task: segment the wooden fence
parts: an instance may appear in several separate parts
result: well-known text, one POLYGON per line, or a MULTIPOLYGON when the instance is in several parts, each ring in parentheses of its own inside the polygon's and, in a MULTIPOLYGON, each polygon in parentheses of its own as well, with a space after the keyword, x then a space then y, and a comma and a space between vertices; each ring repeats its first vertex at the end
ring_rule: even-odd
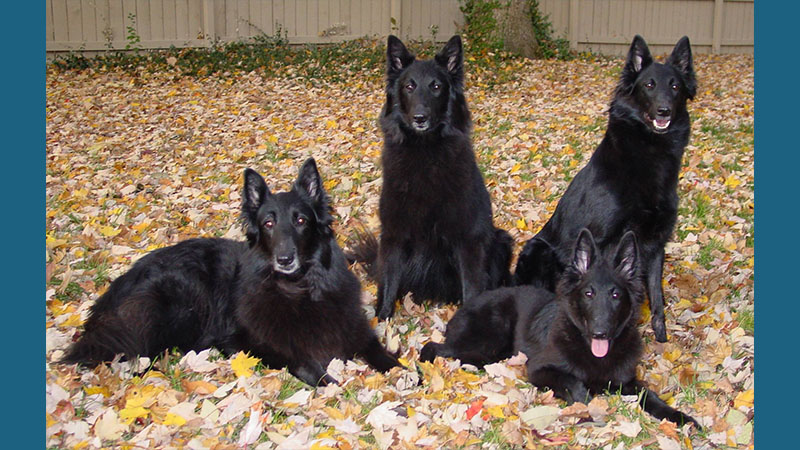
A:
MULTIPOLYGON (((123 49, 132 45, 142 49, 197 46, 207 46, 216 41, 246 40, 260 35, 288 37, 289 42, 296 44, 337 42, 367 36, 385 36, 391 33, 406 39, 430 39, 444 41, 457 32, 463 21, 459 0, 46 0, 46 49, 48 56, 67 51, 95 52, 110 49, 123 49)), ((754 0, 539 0, 540 11, 548 16, 557 35, 569 39, 573 49, 615 55, 625 53, 634 34, 642 34, 655 54, 668 52, 680 36, 689 35, 694 52, 736 53, 753 53, 754 33, 754 0)))

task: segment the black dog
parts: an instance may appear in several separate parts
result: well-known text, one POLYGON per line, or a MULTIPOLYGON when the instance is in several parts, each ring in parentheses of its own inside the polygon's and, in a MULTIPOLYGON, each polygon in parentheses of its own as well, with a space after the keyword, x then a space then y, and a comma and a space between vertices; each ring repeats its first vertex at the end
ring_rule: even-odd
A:
POLYGON ((468 299, 487 289, 510 283, 511 237, 506 231, 494 228, 490 197, 476 162, 471 142, 471 119, 463 91, 463 53, 460 36, 453 36, 433 60, 417 60, 396 36, 388 36, 386 102, 380 117, 380 123, 384 136, 382 159, 383 182, 379 205, 381 230, 377 253, 378 273, 377 315, 384 320, 393 314, 396 300, 410 291, 417 302, 427 299, 446 302, 456 302, 468 299))
POLYGON ((263 178, 250 168, 245 170, 242 210, 247 242, 210 238, 191 239, 150 253, 137 262, 128 272, 117 278, 91 308, 82 338, 70 347, 62 362, 93 366, 122 352, 127 357, 157 355, 166 349, 199 350, 213 346, 227 354, 247 350, 271 367, 287 367, 292 374, 310 385, 336 382, 325 370, 332 358, 348 359, 358 354, 379 371, 385 371, 399 364, 396 358, 385 350, 371 328, 361 309, 359 280, 349 270, 346 260, 334 237, 329 202, 313 159, 308 159, 300 170, 298 178, 290 191, 271 194, 263 178))
POLYGON ((633 232, 626 232, 613 255, 601 255, 589 231, 585 228, 579 234, 571 262, 566 267, 554 294, 542 287, 524 286, 487 291, 460 309, 448 323, 444 344, 428 343, 422 349, 420 359, 428 362, 439 356, 459 358, 464 362, 480 366, 506 358, 520 350, 528 356, 527 372, 530 382, 539 387, 551 389, 556 396, 571 403, 577 401, 587 402, 590 397, 607 390, 628 395, 639 395, 642 408, 658 419, 665 418, 679 424, 690 422, 699 426, 693 418, 670 407, 636 379, 636 368, 642 356, 642 340, 637 328, 638 307, 644 288, 639 272, 638 250, 633 232))
POLYGON ((570 248, 582 227, 592 232, 601 248, 617 242, 627 230, 635 231, 639 241, 652 317, 652 325, 657 342, 667 341, 662 280, 665 245, 672 233, 677 219, 678 196, 677 186, 682 157, 690 132, 690 121, 686 103, 696 94, 696 84, 689 41, 685 36, 679 40, 665 64, 654 62, 644 40, 637 35, 632 42, 622 74, 611 103, 607 133, 586 166, 579 171, 560 200, 553 215, 537 235, 527 242, 520 254, 514 276, 515 284, 531 284, 553 289, 570 256, 570 248))

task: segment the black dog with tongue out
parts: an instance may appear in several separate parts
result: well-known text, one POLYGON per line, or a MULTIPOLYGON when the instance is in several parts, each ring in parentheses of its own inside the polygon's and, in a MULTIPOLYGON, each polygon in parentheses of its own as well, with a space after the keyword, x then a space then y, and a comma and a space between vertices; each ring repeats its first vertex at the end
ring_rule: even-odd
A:
POLYGON ((487 291, 463 306, 448 323, 444 343, 427 343, 420 352, 421 361, 432 361, 437 356, 457 358, 463 362, 480 366, 506 358, 519 351, 528 356, 527 373, 529 381, 540 388, 548 388, 558 397, 570 403, 577 401, 587 403, 592 396, 606 391, 628 395, 638 395, 641 407, 658 419, 667 419, 678 424, 692 423, 700 427, 693 418, 669 406, 636 378, 636 368, 640 361, 643 349, 642 340, 637 328, 638 306, 643 293, 638 250, 634 233, 626 232, 613 253, 601 254, 590 232, 586 228, 579 233, 571 261, 565 268, 555 293, 533 286, 521 286, 487 291))
POLYGON ((530 284, 553 290, 571 255, 571 248, 581 229, 589 228, 601 250, 617 243, 626 231, 634 231, 637 236, 652 317, 652 326, 656 340, 663 343, 667 340, 662 283, 665 244, 671 237, 677 218, 678 201, 677 186, 683 153, 689 139, 691 124, 686 102, 695 96, 697 90, 689 40, 685 36, 677 42, 671 54, 663 64, 654 61, 644 40, 638 35, 633 40, 610 106, 607 132, 588 163, 577 174, 560 200, 554 213, 538 234, 527 242, 519 255, 513 282, 518 285, 530 284))

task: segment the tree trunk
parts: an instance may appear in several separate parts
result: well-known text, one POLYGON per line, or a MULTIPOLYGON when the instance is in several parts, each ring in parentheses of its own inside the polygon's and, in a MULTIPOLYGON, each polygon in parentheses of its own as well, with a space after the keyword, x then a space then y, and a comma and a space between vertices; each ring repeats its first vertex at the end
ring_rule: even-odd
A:
POLYGON ((499 8, 495 11, 495 17, 497 21, 499 32, 503 39, 505 50, 532 59, 538 57, 539 53, 539 47, 534 34, 531 15, 529 10, 530 0, 509 0, 507 6, 499 8))

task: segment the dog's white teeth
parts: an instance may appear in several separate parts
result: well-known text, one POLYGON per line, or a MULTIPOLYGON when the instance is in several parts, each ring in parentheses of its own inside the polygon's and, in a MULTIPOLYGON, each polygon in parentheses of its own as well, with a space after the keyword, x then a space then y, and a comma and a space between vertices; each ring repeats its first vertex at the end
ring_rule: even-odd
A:
POLYGON ((672 121, 666 120, 668 121, 660 121, 656 119, 655 118, 652 122, 654 127, 659 130, 663 130, 668 128, 671 122, 672 121))

